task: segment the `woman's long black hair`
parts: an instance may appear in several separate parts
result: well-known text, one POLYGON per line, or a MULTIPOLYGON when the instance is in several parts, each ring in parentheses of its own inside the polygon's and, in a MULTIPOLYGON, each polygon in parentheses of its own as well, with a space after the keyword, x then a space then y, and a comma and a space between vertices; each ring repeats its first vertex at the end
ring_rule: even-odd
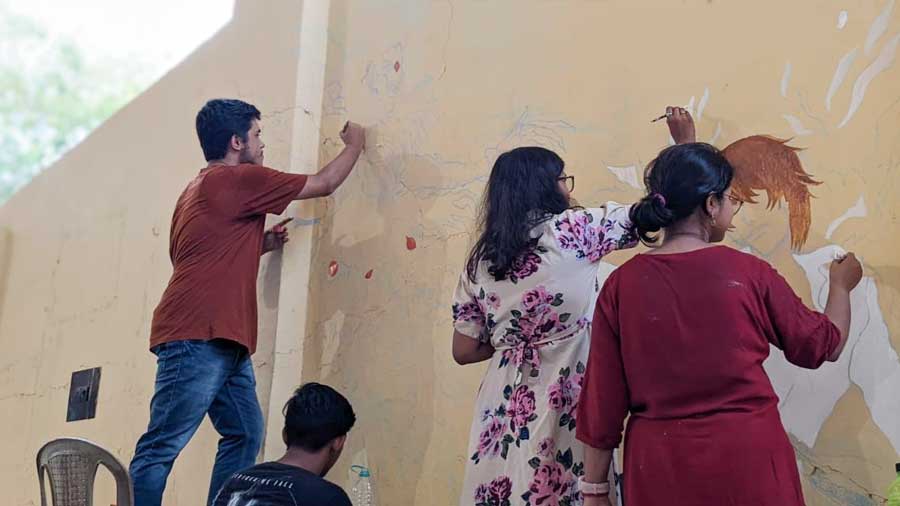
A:
POLYGON ((560 189, 558 180, 564 169, 564 161, 553 151, 539 147, 520 147, 499 155, 493 167, 485 191, 478 222, 480 235, 468 256, 466 269, 469 279, 474 282, 480 261, 486 261, 490 264, 489 271, 497 281, 506 278, 514 261, 528 250, 533 241, 530 232, 534 226, 569 208, 569 201, 560 189))

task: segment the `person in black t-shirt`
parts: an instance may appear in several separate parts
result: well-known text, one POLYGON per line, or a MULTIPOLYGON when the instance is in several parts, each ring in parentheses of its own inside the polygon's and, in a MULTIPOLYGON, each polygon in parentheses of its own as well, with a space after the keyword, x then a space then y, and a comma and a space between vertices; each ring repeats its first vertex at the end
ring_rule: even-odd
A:
POLYGON ((287 447, 285 455, 277 461, 260 464, 232 475, 221 488, 214 502, 215 506, 352 506, 348 496, 340 487, 323 479, 342 453, 347 435, 357 419, 351 405, 345 397, 330 387, 316 383, 307 383, 296 390, 294 394, 284 407, 285 425, 282 435, 287 447))

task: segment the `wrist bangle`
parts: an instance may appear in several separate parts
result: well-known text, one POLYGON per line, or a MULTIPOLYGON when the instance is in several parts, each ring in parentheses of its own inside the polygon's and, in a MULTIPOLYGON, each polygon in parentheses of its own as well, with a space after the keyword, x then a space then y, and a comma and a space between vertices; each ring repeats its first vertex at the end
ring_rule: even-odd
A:
POLYGON ((579 491, 586 496, 599 496, 608 495, 610 489, 610 485, 608 481, 597 483, 586 482, 583 477, 579 477, 578 481, 579 491))

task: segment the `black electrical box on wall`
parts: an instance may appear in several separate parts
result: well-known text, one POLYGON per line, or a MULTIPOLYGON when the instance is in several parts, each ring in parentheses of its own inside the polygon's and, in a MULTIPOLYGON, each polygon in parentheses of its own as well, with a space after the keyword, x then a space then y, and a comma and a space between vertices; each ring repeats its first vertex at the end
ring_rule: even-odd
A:
POLYGON ((71 378, 66 421, 68 422, 86 419, 91 419, 95 417, 101 368, 100 367, 73 372, 71 378))

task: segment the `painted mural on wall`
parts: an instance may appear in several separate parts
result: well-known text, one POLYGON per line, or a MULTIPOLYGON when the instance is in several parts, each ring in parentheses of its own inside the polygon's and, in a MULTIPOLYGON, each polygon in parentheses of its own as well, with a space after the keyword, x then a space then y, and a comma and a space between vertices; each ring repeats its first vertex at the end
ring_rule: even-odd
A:
MULTIPOLYGON (((361 411, 378 413, 378 426, 363 419, 349 450, 366 453, 374 466, 403 467, 405 483, 385 475, 383 487, 392 502, 410 504, 438 496, 457 502, 471 412, 466 404, 475 398, 480 371, 450 364, 448 300, 460 268, 488 172, 497 154, 520 145, 540 145, 560 153, 578 180, 576 198, 586 206, 610 199, 627 203, 641 196, 640 171, 665 142, 663 130, 634 131, 652 117, 669 102, 689 97, 686 106, 698 123, 698 139, 720 146, 737 170, 733 190, 747 202, 729 244, 769 260, 814 307, 822 309, 827 294, 827 264, 845 249, 866 250, 861 237, 889 188, 872 188, 887 177, 880 167, 895 151, 883 152, 846 170, 832 161, 835 146, 872 148, 871 132, 879 129, 871 107, 892 108, 889 90, 897 81, 894 57, 900 36, 893 0, 880 1, 875 13, 838 8, 809 33, 844 34, 828 55, 795 49, 780 32, 778 49, 740 46, 745 66, 728 75, 709 62, 673 79, 674 85, 644 86, 667 60, 638 44, 620 54, 596 53, 603 62, 573 71, 583 52, 554 36, 524 40, 501 27, 482 25, 487 12, 502 15, 498 6, 392 1, 377 9, 352 1, 330 29, 322 124, 322 158, 338 150, 331 133, 350 114, 372 128, 361 167, 326 208, 317 232, 312 293, 318 294, 312 323, 322 341, 307 352, 307 360, 318 362, 321 378, 360 396, 361 411), (386 463, 390 452, 409 456, 402 464, 386 463), (653 60, 634 67, 629 50, 653 60), (373 19, 382 23, 375 32, 361 28, 373 19), (403 424, 402 435, 383 428, 403 424), (437 483, 429 478, 437 473, 449 479, 437 483), (765 98, 746 106, 757 94, 765 98)), ((836 439, 827 431, 845 397, 858 388, 870 413, 853 414, 868 428, 846 435, 851 439, 878 433, 900 454, 900 401, 889 394, 900 390, 900 361, 891 340, 891 308, 884 305, 885 279, 867 265, 866 277, 852 297, 854 318, 846 354, 839 361, 812 372, 789 365, 777 349, 765 364, 779 398, 784 423, 797 449, 813 505, 877 504, 878 476, 868 472, 883 465, 862 450, 852 449, 853 466, 837 462, 822 446, 836 439)), ((575 16, 536 2, 525 2, 515 14, 520 25, 547 28, 552 15, 575 24, 575 16)), ((579 18, 613 17, 622 27, 638 21, 625 9, 599 3, 579 12, 579 18)), ((590 34, 591 48, 626 36, 609 27, 590 34)), ((625 253, 604 266, 600 281, 626 257, 625 253)), ((882 135, 898 131, 887 116, 881 126, 882 135)), ((690 6, 691 16, 705 12, 698 4, 690 6)))
POLYGON ((797 154, 798 148, 789 146, 785 140, 763 135, 756 135, 735 141, 723 149, 723 154, 735 170, 732 187, 736 195, 746 203, 756 203, 757 190, 765 191, 768 199, 767 208, 771 209, 781 202, 786 202, 789 212, 789 223, 792 249, 800 250, 806 241, 811 223, 810 203, 811 195, 809 187, 821 184, 806 173, 797 154))

